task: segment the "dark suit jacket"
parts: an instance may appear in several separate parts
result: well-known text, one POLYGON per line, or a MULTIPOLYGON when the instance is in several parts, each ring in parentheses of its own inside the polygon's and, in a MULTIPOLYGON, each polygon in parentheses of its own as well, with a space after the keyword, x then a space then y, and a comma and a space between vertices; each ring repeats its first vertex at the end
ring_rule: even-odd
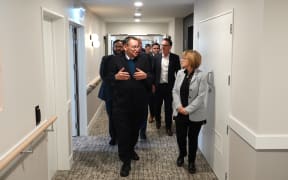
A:
MULTIPOLYGON (((174 85, 176 75, 178 71, 181 67, 180 66, 180 60, 179 56, 173 53, 170 53, 169 59, 168 74, 168 85, 171 91, 174 85)), ((157 89, 157 87, 160 83, 161 70, 162 54, 157 54, 159 55, 154 56, 154 83, 156 87, 157 89)))
POLYGON ((113 89, 113 112, 122 111, 138 110, 143 111, 147 108, 148 102, 148 94, 151 90, 152 81, 151 66, 151 61, 149 55, 141 54, 134 59, 136 68, 138 68, 147 73, 147 78, 143 80, 135 80, 132 76, 130 80, 116 80, 114 75, 123 67, 125 68, 125 71, 129 72, 128 61, 125 56, 126 55, 116 56, 113 57, 109 66, 110 76, 114 79, 110 82, 113 89))
POLYGON ((109 79, 109 68, 108 66, 110 62, 111 64, 111 60, 114 55, 111 55, 107 56, 103 56, 101 62, 100 68, 100 72, 99 73, 102 80, 102 84, 101 84, 98 96, 101 99, 105 101, 108 101, 112 99, 112 87, 110 85, 109 80, 111 80, 111 76, 109 79))

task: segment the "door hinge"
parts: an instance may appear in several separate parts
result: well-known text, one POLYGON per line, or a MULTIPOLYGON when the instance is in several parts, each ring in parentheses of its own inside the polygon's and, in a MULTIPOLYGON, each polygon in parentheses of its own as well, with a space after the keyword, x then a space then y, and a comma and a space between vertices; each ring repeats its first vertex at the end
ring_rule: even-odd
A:
POLYGON ((200 35, 199 30, 197 33, 197 37, 199 40, 200 35))
POLYGON ((230 34, 234 33, 233 32, 233 27, 231 23, 230 25, 230 34))
POLYGON ((231 78, 229 74, 228 77, 228 86, 230 86, 231 78))
POLYGON ((228 136, 229 130, 229 126, 227 124, 226 129, 226 133, 228 136))

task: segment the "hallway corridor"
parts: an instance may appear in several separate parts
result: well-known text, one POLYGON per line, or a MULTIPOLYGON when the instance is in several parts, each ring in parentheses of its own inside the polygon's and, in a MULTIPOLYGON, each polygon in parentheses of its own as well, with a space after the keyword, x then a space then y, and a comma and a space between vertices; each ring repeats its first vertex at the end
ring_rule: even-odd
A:
MULTIPOLYGON (((131 165, 132 168, 130 174, 126 179, 136 180, 150 180, 154 179, 173 180, 184 180, 188 179, 193 180, 215 180, 217 179, 215 175, 200 152, 197 153, 197 158, 196 163, 197 173, 193 175, 189 174, 187 170, 188 163, 186 157, 184 167, 177 167, 176 162, 178 148, 177 148, 175 132, 172 137, 166 135, 164 127, 161 127, 160 131, 156 130, 155 123, 148 123, 147 132, 147 140, 139 140, 136 146, 136 151, 140 157, 139 161, 133 161, 131 165)), ((107 143, 110 141, 107 128, 108 126, 105 109, 101 111, 100 116, 90 127, 88 137, 77 137, 73 138, 74 162, 70 171, 58 171, 52 180, 106 180, 125 179, 120 177, 119 172, 121 165, 121 163, 118 158, 117 150, 117 146, 111 146, 107 143)))

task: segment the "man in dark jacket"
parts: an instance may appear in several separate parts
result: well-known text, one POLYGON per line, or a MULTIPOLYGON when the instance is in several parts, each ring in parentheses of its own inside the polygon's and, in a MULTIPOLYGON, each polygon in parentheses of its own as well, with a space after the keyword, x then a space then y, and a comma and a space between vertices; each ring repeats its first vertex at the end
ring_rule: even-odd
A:
POLYGON ((180 68, 180 61, 179 56, 170 52, 172 46, 172 42, 170 38, 164 38, 161 43, 162 49, 162 54, 155 56, 154 67, 155 71, 154 76, 154 82, 156 91, 155 92, 155 97, 156 101, 155 110, 156 128, 159 129, 161 126, 161 108, 164 100, 165 112, 165 119, 166 131, 168 136, 172 136, 173 134, 171 127, 172 125, 172 90, 174 85, 176 74, 180 68))
POLYGON ((100 67, 100 74, 102 81, 98 96, 100 99, 104 100, 109 121, 109 132, 111 139, 109 142, 110 145, 114 145, 117 143, 116 128, 114 123, 112 119, 112 88, 109 83, 109 72, 108 65, 111 61, 112 57, 116 55, 120 55, 123 54, 124 49, 123 48, 123 41, 118 39, 113 42, 113 55, 103 56, 102 59, 100 67))
POLYGON ((114 79, 111 83, 113 90, 113 102, 112 109, 113 119, 116 124, 118 143, 118 151, 119 157, 123 164, 120 171, 120 175, 123 177, 128 176, 131 168, 131 160, 139 160, 139 157, 135 151, 134 148, 137 142, 139 133, 140 123, 147 111, 148 103, 148 94, 151 88, 152 80, 151 69, 151 65, 147 55, 138 55, 139 46, 138 39, 134 37, 126 37, 124 46, 125 54, 121 56, 114 56, 109 67, 111 75, 114 79))

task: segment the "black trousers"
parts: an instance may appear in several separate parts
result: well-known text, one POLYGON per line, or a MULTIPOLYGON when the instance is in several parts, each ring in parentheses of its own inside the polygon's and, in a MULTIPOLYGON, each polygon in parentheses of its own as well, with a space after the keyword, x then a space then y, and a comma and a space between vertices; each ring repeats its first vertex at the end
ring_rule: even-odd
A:
POLYGON ((188 153, 189 151, 188 158, 188 162, 191 163, 195 163, 197 149, 198 147, 198 138, 201 127, 203 123, 204 122, 193 122, 188 119, 184 119, 180 118, 175 120, 176 128, 176 134, 177 142, 179 150, 179 156, 185 157, 187 154, 187 136, 188 138, 188 153))
POLYGON ((172 125, 172 91, 169 87, 168 84, 159 84, 156 89, 155 96, 155 102, 156 100, 155 109, 155 118, 158 123, 162 122, 161 121, 161 110, 163 102, 164 100, 165 118, 165 124, 167 129, 170 129, 172 125))
POLYGON ((116 134, 116 129, 114 121, 112 119, 112 99, 110 100, 106 100, 105 103, 107 113, 109 121, 109 132, 111 139, 117 140, 115 139, 117 139, 116 134))
POLYGON ((150 91, 149 98, 149 105, 148 103, 149 107, 150 114, 153 118, 155 115, 155 94, 151 92, 150 91))
POLYGON ((118 148, 118 154, 121 161, 125 163, 130 163, 131 159, 132 156, 134 152, 134 148, 138 140, 139 131, 140 127, 140 124, 145 114, 145 111, 126 111, 123 109, 119 109, 115 114, 113 110, 113 120, 115 123, 117 132, 118 148))

